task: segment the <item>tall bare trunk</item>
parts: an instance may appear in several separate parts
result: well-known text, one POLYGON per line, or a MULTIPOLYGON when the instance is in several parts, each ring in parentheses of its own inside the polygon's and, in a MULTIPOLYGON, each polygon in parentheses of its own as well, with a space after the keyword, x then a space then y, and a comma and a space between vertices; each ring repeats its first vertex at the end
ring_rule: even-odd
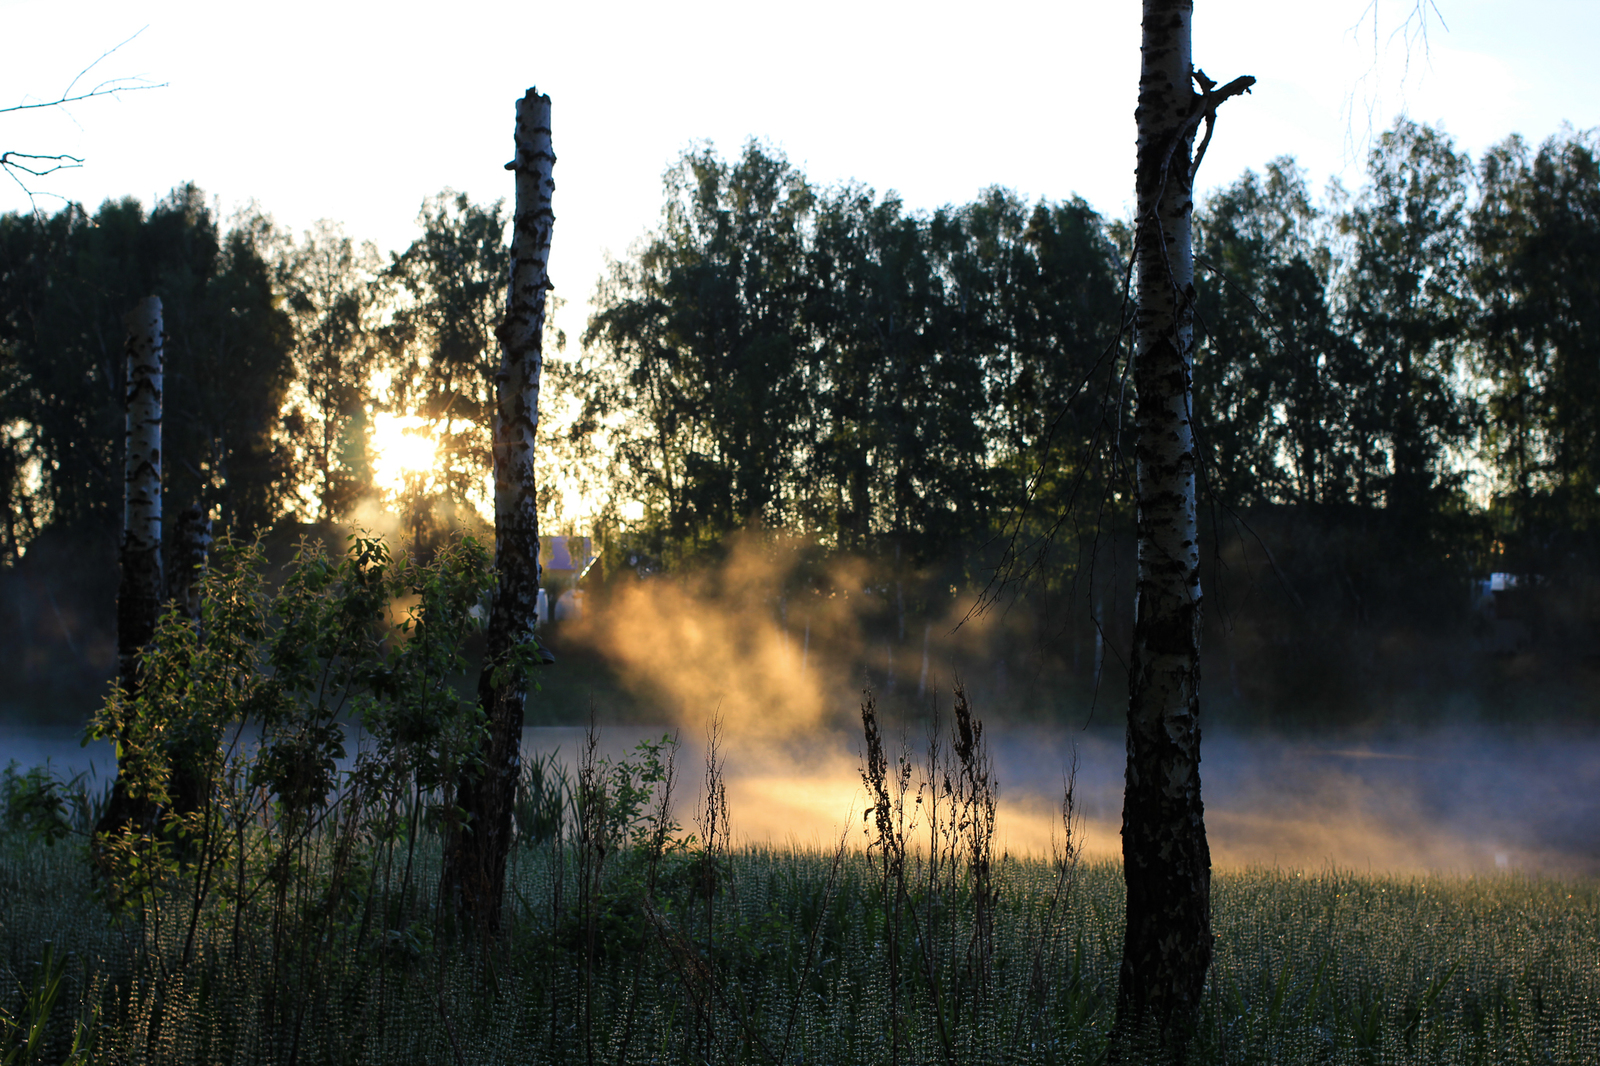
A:
POLYGON ((497 331, 502 351, 493 434, 496 517, 496 563, 500 580, 493 598, 484 664, 479 681, 479 698, 489 721, 482 766, 462 776, 456 802, 467 817, 452 833, 445 876, 463 910, 485 930, 498 929, 518 776, 527 679, 523 670, 502 668, 520 652, 532 651, 534 662, 550 660, 535 637, 540 570, 534 456, 537 427, 551 232, 554 155, 550 144, 550 99, 530 88, 517 105, 514 160, 506 166, 517 175, 507 312, 497 331))
MULTIPOLYGON (((161 547, 161 432, 163 393, 163 324, 161 299, 150 295, 124 317, 127 333, 125 387, 125 474, 123 535, 119 558, 120 572, 117 613, 119 684, 126 699, 138 695, 141 653, 153 638, 163 594, 161 547)), ((110 832, 133 821, 149 823, 154 814, 147 804, 130 798, 120 772, 96 833, 110 832)))
POLYGON ((1196 506, 1197 461, 1191 408, 1194 302, 1191 236, 1194 137, 1202 120, 1209 126, 1222 99, 1248 89, 1254 79, 1242 78, 1219 90, 1191 65, 1192 0, 1145 0, 1138 107, 1135 350, 1134 354, 1138 571, 1128 719, 1123 844, 1127 916, 1112 1061, 1144 1061, 1143 1036, 1158 1039, 1166 1055, 1180 1059, 1196 1014, 1212 952, 1209 906, 1210 864, 1200 791, 1199 662, 1202 599, 1196 506))

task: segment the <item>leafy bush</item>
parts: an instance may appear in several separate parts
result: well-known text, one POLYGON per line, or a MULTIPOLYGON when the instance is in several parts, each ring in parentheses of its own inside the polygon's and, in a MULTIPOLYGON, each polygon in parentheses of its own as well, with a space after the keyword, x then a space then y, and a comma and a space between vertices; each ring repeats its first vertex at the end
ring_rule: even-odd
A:
POLYGON ((51 846, 75 834, 86 837, 98 814, 97 805, 86 786, 87 773, 81 772, 64 781, 56 776, 47 764, 33 767, 19 773, 17 761, 11 760, 0 775, 0 816, 6 829, 23 832, 51 846))
MULTIPOLYGON (((384 957, 431 937, 436 902, 425 889, 418 849, 436 850, 431 835, 462 817, 453 802, 454 784, 480 757, 485 725, 478 701, 463 690, 466 640, 478 630, 493 576, 485 548, 468 537, 449 544, 426 565, 395 555, 377 538, 356 536, 342 557, 331 558, 319 543, 303 543, 278 588, 269 585, 259 545, 222 542, 203 580, 199 622, 169 609, 144 654, 137 696, 114 691, 93 720, 90 737, 116 738, 123 787, 156 817, 128 823, 93 838, 98 892, 120 918, 133 921, 141 935, 133 968, 159 997, 178 987, 207 944, 274 987, 269 1011, 293 1032, 309 1022, 337 961, 384 957), (179 929, 175 958, 165 935, 179 929)), ((26 796, 49 795, 29 785, 26 796)))

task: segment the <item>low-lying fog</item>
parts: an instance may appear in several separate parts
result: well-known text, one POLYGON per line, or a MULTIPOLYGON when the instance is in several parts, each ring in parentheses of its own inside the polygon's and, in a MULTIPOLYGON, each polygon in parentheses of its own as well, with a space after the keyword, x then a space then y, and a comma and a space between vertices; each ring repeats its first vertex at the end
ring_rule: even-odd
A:
MULTIPOLYGON (((1520 740, 1461 730, 1398 741, 1349 746, 1212 735, 1203 744, 1202 780, 1208 832, 1215 866, 1337 867, 1390 872, 1515 870, 1600 875, 1600 740, 1559 736, 1520 740)), ((734 832, 748 841, 833 846, 847 827, 852 842, 862 841, 862 810, 867 806, 856 737, 832 736, 812 742, 756 747, 729 737, 722 744, 734 832)), ((1058 826, 1062 772, 1077 749, 1077 805, 1086 827, 1085 852, 1092 857, 1118 857, 1124 754, 1120 738, 1097 733, 999 728, 988 729, 1000 787, 999 842, 1013 852, 1048 854, 1052 824, 1058 826)), ((700 788, 703 738, 686 736, 680 755, 680 814, 687 822, 700 788)), ((528 730, 524 748, 576 753, 581 745, 581 729, 528 730)), ((653 731, 611 731, 604 748, 614 752, 653 731)))
MULTIPOLYGON (((1459 728, 1396 740, 1345 745, 1211 734, 1204 739, 1202 776, 1208 834, 1217 868, 1259 865, 1400 872, 1517 870, 1527 872, 1600 875, 1600 738, 1556 734, 1518 738, 1481 729, 1459 728)), ((744 842, 833 847, 845 832, 860 847, 865 799, 859 773, 859 737, 836 733, 784 741, 754 740, 731 733, 722 742, 733 830, 744 842)), ((1078 757, 1077 798, 1090 858, 1118 855, 1123 760, 1120 738, 1106 733, 993 726, 988 731, 1000 787, 999 844, 1015 853, 1048 854, 1051 826, 1058 823, 1061 776, 1075 745, 1078 757)), ((68 730, 19 730, 0 727, 0 759, 28 766, 47 760, 64 774, 91 767, 102 781, 112 768, 109 744, 81 747, 68 730)), ((677 814, 691 824, 703 774, 704 736, 684 729, 678 757, 677 814)), ((581 728, 527 729, 523 748, 528 755, 554 750, 570 765, 582 748, 581 728)), ((615 757, 668 727, 602 729, 602 751, 615 757)))
MULTIPOLYGON (((895 586, 874 587, 865 572, 844 559, 822 584, 794 580, 798 549, 750 541, 739 543, 724 564, 705 573, 618 582, 606 600, 558 633, 558 649, 586 645, 601 651, 621 684, 664 720, 680 723, 678 818, 690 826, 700 787, 706 723, 720 717, 733 830, 743 841, 832 847, 845 835, 859 846, 866 798, 859 775, 861 732, 849 728, 863 683, 900 695, 899 708, 926 707, 937 691, 948 709, 948 681, 961 655, 987 675, 974 707, 985 720, 1000 788, 999 846, 1016 853, 1048 854, 1065 768, 1076 750, 1078 807, 1089 857, 1118 856, 1123 763, 1122 739, 1109 698, 1095 716, 1096 730, 1020 724, 1073 718, 1049 703, 1049 682, 1023 685, 1026 641, 1006 629, 1004 612, 969 617, 965 603, 952 600, 945 615, 906 622, 895 586)), ((1202 788, 1214 865, 1223 868, 1253 865, 1405 872, 1512 870, 1600 875, 1600 733, 1461 725, 1406 732, 1398 724, 1385 740, 1281 739, 1209 727, 1203 739, 1202 788)), ((23 731, 0 721, 0 761, 31 765, 47 759, 68 773, 94 764, 103 780, 111 766, 109 745, 81 748, 70 730, 23 731)), ((528 755, 555 750, 571 765, 581 748, 582 729, 528 729, 523 745, 528 755)), ((674 726, 606 728, 602 747, 614 757, 674 726)), ((1079 670, 1096 669, 1097 645, 1083 645, 1079 670)), ((914 727, 908 741, 919 753, 926 741, 914 727)), ((581 667, 571 667, 570 683, 587 685, 581 667)))

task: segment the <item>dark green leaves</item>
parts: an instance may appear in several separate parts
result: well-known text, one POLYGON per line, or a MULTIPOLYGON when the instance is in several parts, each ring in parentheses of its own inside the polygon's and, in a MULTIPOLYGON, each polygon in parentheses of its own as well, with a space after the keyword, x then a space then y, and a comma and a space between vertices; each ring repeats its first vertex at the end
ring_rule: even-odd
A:
POLYGON ((644 515, 632 525, 652 550, 677 559, 709 548, 744 526, 784 527, 849 551, 896 551, 922 561, 989 534, 999 506, 1011 502, 1025 460, 1055 428, 1059 438, 1049 464, 1070 464, 1101 425, 1092 381, 1117 327, 1114 255, 1097 216, 1082 203, 1028 205, 1004 190, 988 190, 974 203, 924 215, 854 184, 817 190, 778 154, 753 143, 732 163, 704 148, 687 154, 668 172, 662 224, 629 260, 612 265, 585 336, 590 361, 574 381, 586 407, 578 423, 608 433, 613 502, 637 501, 644 515))
POLYGON ((119 771, 131 796, 149 799, 161 812, 158 826, 132 826, 104 847, 114 898, 124 901, 158 890, 174 862, 199 853, 215 864, 261 832, 294 836, 344 802, 360 811, 362 788, 383 795, 428 792, 452 780, 479 754, 483 715, 466 690, 464 644, 477 631, 493 578, 486 549, 468 537, 449 543, 427 566, 393 556, 380 539, 355 535, 343 556, 331 558, 318 542, 304 542, 275 588, 259 545, 220 541, 204 580, 198 626, 173 609, 164 616, 143 659, 143 683, 135 700, 114 692, 94 719, 91 737, 120 737, 119 771), (182 779, 197 783, 188 807, 175 801, 182 779))

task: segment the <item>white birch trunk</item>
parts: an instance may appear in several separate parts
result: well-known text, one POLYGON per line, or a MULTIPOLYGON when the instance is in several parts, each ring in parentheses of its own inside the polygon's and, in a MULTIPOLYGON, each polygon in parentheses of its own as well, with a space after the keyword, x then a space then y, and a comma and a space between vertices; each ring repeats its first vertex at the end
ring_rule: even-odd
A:
POLYGON ((1151 1025, 1167 1052, 1181 1057, 1184 1040, 1195 1016, 1212 954, 1209 907, 1210 861, 1200 792, 1199 663, 1202 598, 1196 502, 1197 461, 1192 410, 1194 297, 1191 233, 1194 137, 1202 120, 1210 123, 1221 100, 1247 89, 1254 79, 1243 78, 1214 93, 1210 81, 1194 70, 1191 58, 1192 0, 1144 0, 1137 135, 1135 264, 1137 276, 1133 375, 1136 387, 1137 586, 1130 682, 1123 839, 1127 918, 1112 1061, 1137 1061, 1146 1053, 1136 1043, 1151 1025))
POLYGON ((515 171, 516 194, 506 317, 497 331, 503 354, 497 386, 494 456, 496 519, 496 564, 502 568, 498 601, 506 604, 513 641, 523 643, 534 640, 535 601, 540 578, 537 505, 534 462, 543 361, 542 347, 549 282, 548 265, 554 217, 552 206, 554 156, 550 141, 550 99, 531 89, 517 105, 516 158, 507 167, 515 171))
POLYGON ((163 330, 162 307, 159 297, 149 296, 124 318, 127 329, 125 411, 124 515, 118 612, 119 671, 130 696, 137 687, 138 653, 152 640, 163 591, 161 551, 162 520, 161 491, 162 478, 163 330))
MULTIPOLYGON (((119 555, 120 578, 117 599, 118 682, 125 699, 133 699, 139 690, 141 654, 153 639, 163 594, 161 547, 161 501, 163 373, 163 324, 161 299, 150 295, 126 315, 124 513, 122 540, 119 555)), ((92 854, 97 864, 104 859, 99 840, 132 824, 148 829, 156 815, 148 800, 135 800, 129 793, 123 775, 119 772, 96 828, 92 854)), ((118 736, 119 750, 126 737, 118 736)))
POLYGON ((506 166, 515 173, 516 194, 506 316, 497 330, 502 358, 496 381, 497 404, 493 427, 496 528, 495 562, 500 576, 491 611, 484 667, 479 680, 479 696, 489 723, 482 772, 461 781, 457 798, 468 819, 454 834, 446 876, 464 909, 487 928, 497 928, 511 838, 512 812, 520 769, 520 746, 528 679, 516 670, 496 681, 495 675, 517 649, 533 644, 539 660, 549 661, 535 634, 540 576, 535 458, 548 276, 548 260, 554 216, 552 206, 554 156, 550 136, 550 99, 531 88, 517 106, 514 160, 506 166))

